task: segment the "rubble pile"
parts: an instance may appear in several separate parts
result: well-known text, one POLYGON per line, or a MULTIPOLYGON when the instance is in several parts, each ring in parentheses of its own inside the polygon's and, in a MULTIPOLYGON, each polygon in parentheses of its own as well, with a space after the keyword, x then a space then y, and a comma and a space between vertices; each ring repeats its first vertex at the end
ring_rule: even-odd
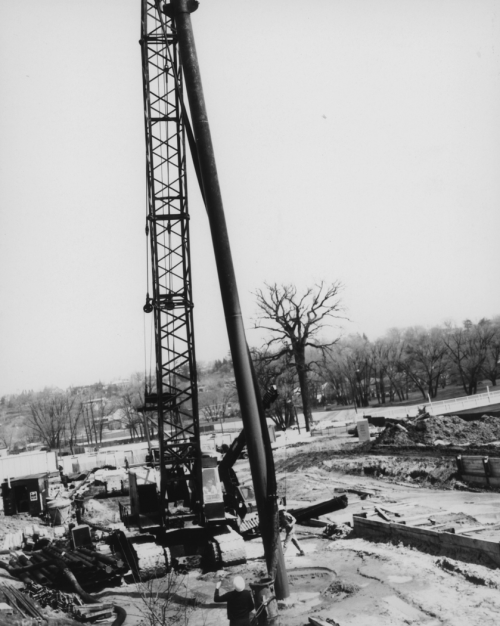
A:
POLYGON ((467 421, 457 416, 420 417, 412 421, 388 425, 375 441, 375 444, 405 446, 424 445, 428 446, 437 445, 485 445, 500 441, 500 418, 486 415, 477 420, 467 421))

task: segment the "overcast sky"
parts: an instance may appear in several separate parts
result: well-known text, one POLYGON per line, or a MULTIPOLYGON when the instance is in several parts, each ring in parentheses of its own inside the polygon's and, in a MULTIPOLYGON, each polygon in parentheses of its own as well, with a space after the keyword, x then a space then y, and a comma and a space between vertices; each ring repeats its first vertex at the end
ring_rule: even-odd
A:
MULTIPOLYGON (((253 292, 267 281, 307 287, 321 280, 344 282, 343 300, 351 323, 345 323, 343 333, 365 332, 372 340, 392 327, 425 326, 500 314, 499 268, 500 202, 500 0, 203 0, 192 17, 243 311, 249 329, 256 312, 253 292)), ((145 196, 145 153, 140 60, 140 0, 0 0, 0 395, 52 385, 64 387, 123 378, 144 369, 144 305, 146 289, 145 196)), ((197 357, 201 361, 224 357, 228 346, 208 225, 193 175, 189 180, 197 357)), ((261 344, 258 331, 248 331, 249 344, 261 344)))

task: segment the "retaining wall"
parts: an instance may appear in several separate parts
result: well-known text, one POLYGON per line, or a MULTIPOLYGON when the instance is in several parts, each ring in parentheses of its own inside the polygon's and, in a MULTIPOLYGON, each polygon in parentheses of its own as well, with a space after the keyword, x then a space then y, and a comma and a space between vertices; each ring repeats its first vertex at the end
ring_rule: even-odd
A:
POLYGON ((353 520, 353 526, 355 534, 365 539, 388 542, 415 547, 421 551, 436 555, 445 556, 461 561, 479 564, 494 568, 500 567, 500 543, 479 539, 457 534, 442 532, 395 523, 376 520, 370 520, 354 515, 353 520))

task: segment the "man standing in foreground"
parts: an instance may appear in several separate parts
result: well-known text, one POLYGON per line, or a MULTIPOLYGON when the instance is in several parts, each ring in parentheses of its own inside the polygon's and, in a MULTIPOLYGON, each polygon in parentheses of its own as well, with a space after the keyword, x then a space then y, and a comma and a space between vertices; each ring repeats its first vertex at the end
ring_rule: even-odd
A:
POLYGON ((214 595, 214 602, 219 603, 227 602, 227 617, 229 620, 229 626, 250 626, 250 614, 254 608, 254 604, 251 592, 245 589, 245 581, 240 575, 233 578, 233 590, 220 596, 219 590, 221 585, 221 580, 217 583, 214 595))

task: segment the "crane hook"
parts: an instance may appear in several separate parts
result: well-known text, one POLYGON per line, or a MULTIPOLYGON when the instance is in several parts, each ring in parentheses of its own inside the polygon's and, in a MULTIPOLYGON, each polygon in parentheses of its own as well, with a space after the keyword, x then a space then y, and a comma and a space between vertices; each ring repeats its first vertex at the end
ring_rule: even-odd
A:
POLYGON ((144 312, 147 313, 151 313, 153 310, 153 306, 152 301, 150 298, 149 293, 147 293, 146 300, 146 302, 143 308, 144 312))

